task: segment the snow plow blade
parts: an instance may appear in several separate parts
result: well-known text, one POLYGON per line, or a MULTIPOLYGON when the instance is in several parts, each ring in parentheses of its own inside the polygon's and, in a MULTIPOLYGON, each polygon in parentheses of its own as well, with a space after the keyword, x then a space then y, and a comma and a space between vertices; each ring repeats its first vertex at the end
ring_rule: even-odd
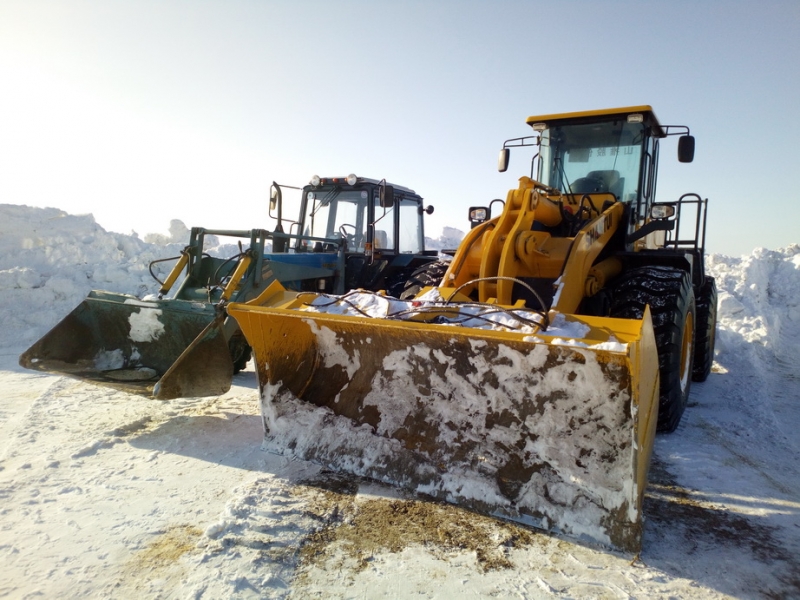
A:
POLYGON ((93 290, 86 299, 52 329, 20 356, 19 363, 25 368, 61 374, 135 394, 164 399, 223 394, 230 388, 233 371, 233 366, 222 326, 223 315, 217 314, 213 305, 172 299, 166 300, 143 301, 133 296, 93 290))
POLYGON ((228 308, 253 348, 258 376, 267 450, 322 464, 330 468, 385 482, 484 513, 634 553, 641 545, 642 503, 657 417, 658 363, 649 311, 642 321, 585 317, 560 318, 563 328, 551 327, 547 334, 471 328, 427 322, 308 312, 308 294, 293 294, 273 286, 258 299, 248 304, 231 303, 228 308), (580 340, 563 336, 580 330, 580 340))

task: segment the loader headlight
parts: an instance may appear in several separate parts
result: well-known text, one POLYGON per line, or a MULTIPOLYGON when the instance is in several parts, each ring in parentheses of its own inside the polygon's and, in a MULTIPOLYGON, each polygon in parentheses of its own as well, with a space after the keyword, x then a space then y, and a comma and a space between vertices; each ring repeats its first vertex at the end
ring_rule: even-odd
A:
POLYGON ((674 205, 668 204, 654 204, 651 208, 650 212, 651 218, 656 219, 663 219, 671 217, 675 215, 675 209, 674 205))
POLYGON ((310 180, 310 184, 315 187, 319 186, 321 181, 321 179, 318 175, 314 175, 310 180))
POLYGON ((351 173, 346 178, 346 183, 351 186, 355 185, 357 183, 358 179, 356 175, 351 173))
POLYGON ((469 217, 471 221, 481 221, 479 222, 485 221, 487 216, 487 212, 486 208, 475 208, 470 211, 469 217))

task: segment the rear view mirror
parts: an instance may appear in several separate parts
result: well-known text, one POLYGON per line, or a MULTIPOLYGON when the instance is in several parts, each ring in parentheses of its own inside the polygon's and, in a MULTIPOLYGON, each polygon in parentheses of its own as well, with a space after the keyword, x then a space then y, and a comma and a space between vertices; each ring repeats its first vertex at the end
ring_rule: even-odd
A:
POLYGON ((269 205, 270 211, 274 211, 279 203, 280 201, 281 191, 279 186, 273 181, 270 192, 270 201, 269 205))
POLYGON ((498 161, 498 172, 505 172, 508 167, 510 156, 510 148, 503 148, 500 153, 498 161))
POLYGON ((394 205, 394 191, 393 186, 386 185, 382 185, 380 189, 380 206, 383 208, 392 208, 394 205))
POLYGON ((684 135, 679 138, 678 143, 678 158, 679 162, 686 163, 692 162, 693 160, 695 148, 695 138, 690 135, 684 135))
MULTIPOLYGON (((275 228, 275 232, 283 233, 282 220, 282 191, 279 185, 275 182, 273 182, 270 191, 270 196, 269 209, 268 213, 270 217, 276 219, 277 223, 275 228), (273 212, 277 207, 277 214, 273 216, 273 212)), ((284 251, 282 249, 286 242, 284 241, 275 240, 273 243, 273 251, 278 252, 284 251)))

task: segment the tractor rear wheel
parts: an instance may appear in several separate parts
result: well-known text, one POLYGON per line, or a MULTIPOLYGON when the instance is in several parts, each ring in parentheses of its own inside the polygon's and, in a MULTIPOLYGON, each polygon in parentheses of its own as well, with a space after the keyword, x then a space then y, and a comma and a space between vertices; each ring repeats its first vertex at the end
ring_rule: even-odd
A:
POLYGON ((400 299, 405 300, 411 299, 418 295, 423 288, 439 286, 446 272, 450 265, 450 261, 440 261, 436 260, 428 263, 416 269, 406 281, 402 291, 399 296, 400 299))
POLYGON ((233 365, 233 373, 236 374, 243 370, 252 356, 252 350, 241 331, 238 331, 232 335, 228 345, 233 365))
POLYGON ((676 429, 687 404, 692 376, 695 321, 696 311, 694 293, 689 274, 681 269, 670 267, 655 266, 633 269, 623 274, 615 285, 611 316, 621 318, 642 319, 645 308, 649 304, 652 319, 659 360, 660 392, 657 431, 671 432, 676 429))
POLYGON ((714 278, 706 277, 705 283, 700 289, 696 301, 697 315, 695 352, 692 379, 697 382, 704 382, 710 373, 714 357, 717 314, 717 291, 714 278))

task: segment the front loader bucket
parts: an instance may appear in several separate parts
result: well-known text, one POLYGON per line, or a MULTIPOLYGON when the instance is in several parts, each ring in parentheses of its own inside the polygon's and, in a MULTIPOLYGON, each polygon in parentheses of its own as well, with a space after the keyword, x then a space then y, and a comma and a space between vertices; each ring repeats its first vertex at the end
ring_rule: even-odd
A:
POLYGON ((222 394, 230 388, 233 368, 226 340, 221 326, 222 316, 217 315, 213 305, 179 300, 142 301, 133 296, 92 290, 86 299, 52 329, 20 356, 20 365, 27 368, 58 373, 112 387, 132 393, 164 399, 222 394))
POLYGON ((642 321, 569 316, 566 329, 549 335, 478 329, 437 324, 311 312, 297 309, 297 302, 260 302, 228 305, 254 351, 260 387, 266 449, 388 483, 489 514, 627 551, 638 551, 641 543, 642 502, 657 416, 658 364, 649 311, 642 321), (580 339, 566 337, 569 332, 580 332, 580 339))

